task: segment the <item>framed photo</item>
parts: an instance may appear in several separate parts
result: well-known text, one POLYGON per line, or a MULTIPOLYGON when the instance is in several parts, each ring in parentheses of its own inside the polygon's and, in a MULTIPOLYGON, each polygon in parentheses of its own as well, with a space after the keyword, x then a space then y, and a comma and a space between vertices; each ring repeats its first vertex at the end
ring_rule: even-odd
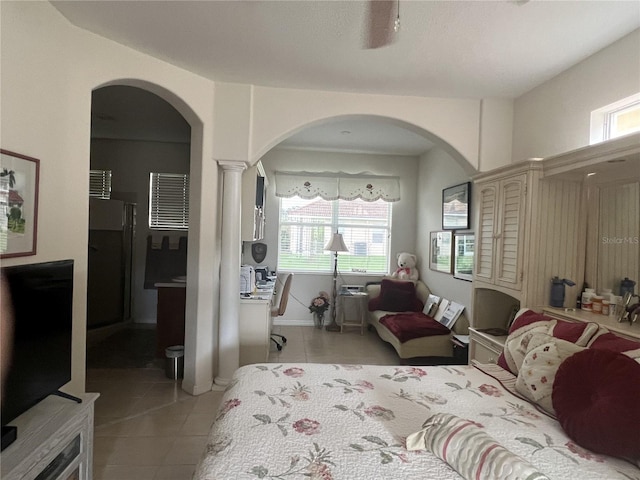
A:
POLYGON ((0 258, 36 255, 39 175, 39 160, 31 157, 0 149, 0 258))
POLYGON ((430 261, 429 263, 430 269, 441 272, 450 274, 452 271, 452 233, 444 231, 430 232, 430 261))
POLYGON ((441 300, 441 297, 431 294, 429 294, 428 298, 424 305, 423 312, 426 315, 433 317, 437 311, 439 304, 441 300))
POLYGON ((460 316, 465 307, 462 305, 455 302, 450 302, 439 321, 445 326, 451 330, 457 320, 460 316))
POLYGON ((466 230, 470 228, 470 204, 471 182, 467 182, 462 184, 443 189, 442 212, 442 226, 443 230, 466 230))
POLYGON ((473 233, 454 233, 454 278, 470 281, 472 281, 473 277, 474 251, 475 249, 475 237, 473 233))
POLYGON ((442 323, 442 318, 450 303, 449 299, 442 298, 437 308, 436 312, 433 316, 433 318, 437 321, 442 323))

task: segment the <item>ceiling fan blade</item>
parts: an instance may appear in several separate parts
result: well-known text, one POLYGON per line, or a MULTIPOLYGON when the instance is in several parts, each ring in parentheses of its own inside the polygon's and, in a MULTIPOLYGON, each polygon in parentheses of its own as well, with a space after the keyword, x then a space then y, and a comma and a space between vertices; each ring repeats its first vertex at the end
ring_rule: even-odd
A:
POLYGON ((368 3, 368 20, 367 31, 366 48, 371 49, 380 48, 393 42, 394 38, 394 29, 393 29, 395 17, 394 18, 396 0, 370 0, 368 3))

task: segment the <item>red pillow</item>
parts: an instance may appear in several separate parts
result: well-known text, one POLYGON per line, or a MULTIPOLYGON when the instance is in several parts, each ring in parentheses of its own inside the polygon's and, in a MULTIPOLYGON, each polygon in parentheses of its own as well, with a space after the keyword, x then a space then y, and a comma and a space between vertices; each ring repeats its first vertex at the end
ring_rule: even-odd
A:
POLYGON ((371 311, 379 310, 395 312, 416 311, 422 311, 424 304, 417 298, 414 282, 402 281, 396 281, 387 279, 383 279, 381 283, 381 287, 379 296, 370 300, 367 308, 371 311))
POLYGON ((597 453, 626 458, 637 462, 640 458, 640 364, 625 355, 607 350, 586 349, 571 356, 560 365, 556 374, 552 394, 552 402, 559 422, 569 437, 580 445, 597 453))

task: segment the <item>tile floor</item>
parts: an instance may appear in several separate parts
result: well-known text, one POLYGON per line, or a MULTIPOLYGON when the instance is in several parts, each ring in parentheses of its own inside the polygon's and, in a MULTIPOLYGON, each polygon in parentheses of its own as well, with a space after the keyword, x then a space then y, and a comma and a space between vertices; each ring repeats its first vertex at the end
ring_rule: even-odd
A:
MULTIPOLYGON (((162 362, 157 362, 152 366, 145 368, 92 368, 87 370, 87 391, 101 393, 96 403, 94 449, 94 480, 190 480, 198 460, 204 448, 210 427, 223 392, 210 392, 194 398, 181 390, 179 382, 165 378, 162 362)), ((350 329, 341 334, 311 327, 282 327, 275 327, 274 331, 286 335, 287 343, 280 352, 272 345, 269 362, 295 363, 299 362, 336 363, 399 364, 399 359, 391 346, 379 339, 376 333, 365 331, 361 336, 358 329, 350 329)))

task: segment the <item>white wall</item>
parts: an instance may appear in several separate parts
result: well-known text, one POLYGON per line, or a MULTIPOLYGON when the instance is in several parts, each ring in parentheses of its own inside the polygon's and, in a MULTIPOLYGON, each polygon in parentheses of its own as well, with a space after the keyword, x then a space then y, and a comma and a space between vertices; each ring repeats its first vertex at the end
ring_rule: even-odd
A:
POLYGON ((217 166, 211 161, 214 87, 212 82, 158 60, 72 26, 47 2, 0 2, 2 42, 1 59, 2 80, 0 84, 2 148, 40 159, 38 250, 35 256, 3 260, 3 265, 31 263, 67 258, 75 260, 73 323, 72 379, 65 389, 72 393, 83 393, 85 383, 87 252, 88 230, 88 184, 90 149, 91 93, 93 89, 120 79, 119 83, 145 88, 168 100, 185 118, 192 127, 191 165, 193 177, 199 179, 192 184, 192 216, 195 226, 190 232, 189 258, 189 277, 193 280, 188 287, 187 330, 198 331, 186 346, 185 385, 193 391, 207 391, 211 386, 215 347, 212 343, 217 318, 214 293, 218 282, 216 249, 217 191, 208 187, 217 184, 217 166), (200 210, 200 202, 207 205, 207 212, 200 210), (206 222, 199 218, 206 213, 206 222))
POLYGON ((151 232, 148 227, 149 172, 176 173, 189 173, 190 145, 186 144, 163 142, 133 141, 102 139, 96 139, 91 141, 91 168, 112 170, 112 197, 120 199, 124 193, 129 198, 136 197, 137 215, 135 242, 133 284, 133 321, 137 323, 156 323, 157 303, 157 289, 144 289, 147 237, 151 232))
MULTIPOLYGON (((417 200, 420 207, 417 219, 417 229, 416 250, 420 258, 425 259, 422 263, 420 269, 420 275, 433 293, 466 306, 464 313, 468 320, 472 320, 472 283, 464 280, 456 279, 451 275, 429 269, 429 240, 430 232, 442 230, 442 192, 444 188, 460 184, 469 181, 470 177, 465 172, 448 154, 440 149, 433 148, 419 159, 418 196, 417 200)), ((473 217, 470 224, 473 225, 473 217)))
POLYGON ((516 99, 514 109, 513 162, 535 157, 544 157, 565 152, 589 145, 590 130, 589 125, 591 111, 636 93, 640 92, 640 29, 635 31, 578 64, 516 99))
MULTIPOLYGON (((418 170, 416 157, 303 151, 276 148, 267 153, 261 160, 270 183, 267 189, 267 197, 265 209, 267 221, 264 242, 268 245, 266 258, 263 263, 275 268, 277 264, 277 255, 279 235, 279 223, 278 218, 279 200, 275 195, 274 171, 324 171, 354 173, 370 172, 374 174, 399 176, 401 185, 401 201, 392 203, 392 231, 390 243, 391 259, 391 271, 395 270, 395 254, 401 251, 415 252, 417 201, 417 178, 418 170)), ((311 299, 317 295, 320 290, 331 292, 332 274, 296 274, 292 287, 292 296, 285 315, 276 321, 280 324, 313 324, 311 315, 307 308, 311 299)), ((372 280, 378 280, 381 276, 351 275, 341 274, 338 280, 338 289, 340 284, 363 284, 372 280)), ((248 243, 245 247, 244 259, 245 263, 253 264, 248 243)))

